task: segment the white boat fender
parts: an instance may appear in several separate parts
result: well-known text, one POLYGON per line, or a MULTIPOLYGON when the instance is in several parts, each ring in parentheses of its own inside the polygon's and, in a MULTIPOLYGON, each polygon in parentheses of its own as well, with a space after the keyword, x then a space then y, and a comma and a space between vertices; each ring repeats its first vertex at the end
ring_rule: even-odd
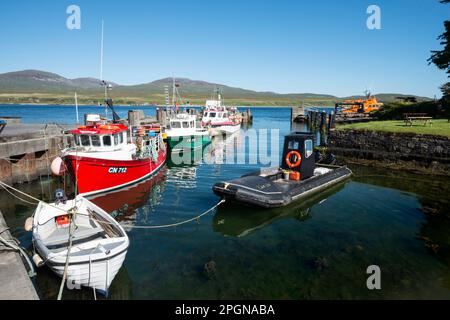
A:
POLYGON ((24 227, 25 231, 29 232, 32 231, 33 225, 33 217, 28 217, 25 222, 24 227))
POLYGON ((44 265, 45 264, 43 259, 41 258, 39 254, 35 253, 37 254, 34 254, 32 258, 34 263, 38 268, 44 265))
POLYGON ((52 161, 51 166, 51 170, 54 175, 59 176, 63 176, 66 170, 66 168, 63 160, 61 157, 57 157, 52 161))

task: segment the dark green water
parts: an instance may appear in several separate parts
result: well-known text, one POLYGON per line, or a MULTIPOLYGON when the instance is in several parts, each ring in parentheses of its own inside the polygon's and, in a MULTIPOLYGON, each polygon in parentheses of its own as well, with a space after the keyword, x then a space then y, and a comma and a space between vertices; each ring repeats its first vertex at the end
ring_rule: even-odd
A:
MULTIPOLYGON (((450 298, 450 183, 448 179, 400 172, 353 166, 354 178, 305 202, 285 208, 273 210, 259 210, 225 205, 199 221, 175 228, 160 230, 129 230, 131 244, 124 265, 111 286, 110 299, 215 299, 238 298, 313 299, 361 299, 450 298), (368 290, 366 286, 366 270, 369 265, 378 265, 381 269, 381 290, 368 290)), ((125 203, 129 205, 119 217, 125 226, 172 223, 191 217, 213 206, 219 200, 211 191, 212 184, 219 180, 229 180, 256 168, 259 164, 201 164, 178 167, 169 164, 155 179, 125 191, 94 200, 110 211, 118 209, 125 203)), ((31 234, 23 232, 23 222, 33 209, 0 191, 0 207, 15 236, 21 240, 24 247, 31 247, 31 234)), ((280 138, 289 131, 289 110, 254 109, 255 121, 253 128, 280 128, 280 138)), ((38 270, 35 282, 39 293, 43 299, 55 299, 60 280, 45 267, 38 270)), ((54 189, 48 182, 20 186, 23 190, 41 196, 54 189)), ((72 299, 93 299, 91 289, 64 291, 64 297, 72 299)), ((223 152, 223 144, 215 143, 209 147, 208 154, 216 155, 223 152)), ((249 148, 239 151, 248 153, 249 148)))

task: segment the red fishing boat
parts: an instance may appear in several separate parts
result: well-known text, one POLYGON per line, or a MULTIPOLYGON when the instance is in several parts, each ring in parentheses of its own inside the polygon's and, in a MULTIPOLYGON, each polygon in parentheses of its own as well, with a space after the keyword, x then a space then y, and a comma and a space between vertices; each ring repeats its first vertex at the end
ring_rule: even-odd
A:
POLYGON ((166 149, 161 133, 144 127, 137 127, 131 128, 116 121, 116 115, 113 110, 115 121, 111 124, 101 119, 99 115, 86 115, 86 125, 79 127, 69 132, 73 135, 73 146, 62 151, 62 157, 69 172, 78 189, 78 193, 87 196, 107 192, 125 187, 148 178, 157 173, 164 164, 167 156, 166 149))

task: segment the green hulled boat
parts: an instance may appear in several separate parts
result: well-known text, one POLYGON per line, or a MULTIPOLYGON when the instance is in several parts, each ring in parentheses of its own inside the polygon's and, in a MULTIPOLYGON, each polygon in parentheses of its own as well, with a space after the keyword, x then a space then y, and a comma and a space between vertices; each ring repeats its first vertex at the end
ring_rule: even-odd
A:
POLYGON ((173 151, 189 151, 204 147, 211 142, 210 130, 202 128, 197 128, 196 116, 184 113, 179 114, 175 114, 169 121, 169 127, 166 129, 167 141, 169 148, 173 151))

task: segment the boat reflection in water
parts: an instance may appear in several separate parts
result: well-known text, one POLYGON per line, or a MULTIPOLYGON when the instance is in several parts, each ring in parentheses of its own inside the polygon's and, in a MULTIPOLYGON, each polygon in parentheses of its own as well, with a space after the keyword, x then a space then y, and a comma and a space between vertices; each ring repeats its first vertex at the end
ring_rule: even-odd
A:
POLYGON ((167 162, 167 182, 171 189, 170 191, 173 204, 180 207, 186 200, 186 196, 190 189, 197 189, 198 185, 197 172, 205 154, 209 154, 211 149, 211 144, 198 149, 183 153, 177 152, 171 153, 170 157, 167 162))
POLYGON ((165 188, 167 171, 167 168, 162 168, 156 175, 148 179, 124 189, 117 191, 90 198, 91 201, 115 217, 121 224, 125 230, 129 231, 126 225, 130 226, 135 225, 137 218, 136 213, 139 208, 140 213, 147 211, 149 214, 151 209, 159 203, 160 203, 163 192, 165 188))
POLYGON ((214 137, 212 143, 209 147, 208 152, 204 153, 204 161, 210 164, 221 164, 229 162, 234 163, 235 159, 237 153, 241 152, 245 152, 245 150, 242 150, 243 144, 241 133, 240 131, 234 133, 221 136, 214 137), (229 158, 227 162, 227 157, 229 158))
POLYGON ((193 164, 192 165, 178 166, 173 166, 168 168, 169 174, 167 182, 173 185, 175 189, 192 189, 197 187, 197 166, 193 164))
POLYGON ((307 199, 299 204, 295 203, 287 206, 273 209, 259 209, 252 207, 225 203, 225 205, 219 207, 213 219, 213 230, 227 236, 242 237, 266 226, 279 219, 290 218, 300 221, 304 221, 311 218, 310 208, 343 189, 346 183, 345 181, 335 186, 307 199))

